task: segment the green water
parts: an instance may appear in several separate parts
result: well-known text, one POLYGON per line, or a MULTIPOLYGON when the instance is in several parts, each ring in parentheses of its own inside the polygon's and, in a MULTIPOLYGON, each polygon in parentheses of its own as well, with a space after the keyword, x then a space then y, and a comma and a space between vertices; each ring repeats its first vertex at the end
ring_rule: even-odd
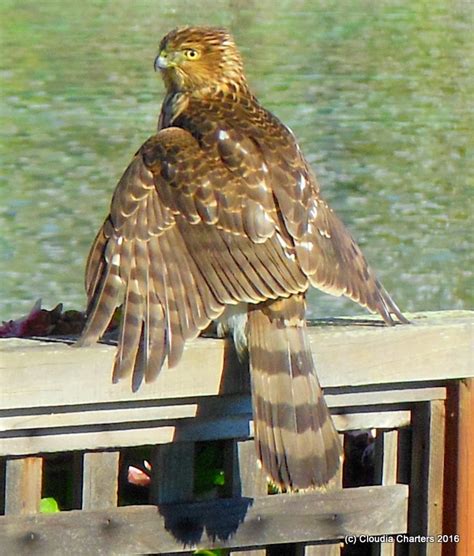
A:
MULTIPOLYGON (((212 1, 63 1, 1 0, 1 54, 0 321, 21 315, 40 296, 47 307, 62 301, 67 307, 80 308, 84 305, 82 278, 86 253, 107 208, 117 179, 140 144, 154 131, 163 93, 162 83, 152 67, 159 39, 173 26, 192 23, 230 26, 244 55, 249 79, 261 100, 293 129, 319 178, 325 195, 356 237, 387 288, 405 311, 473 308, 473 224, 472 191, 474 172, 472 163, 473 59, 473 5, 470 1, 412 0, 212 1)), ((353 303, 312 291, 309 304, 313 316, 361 313, 353 303)))

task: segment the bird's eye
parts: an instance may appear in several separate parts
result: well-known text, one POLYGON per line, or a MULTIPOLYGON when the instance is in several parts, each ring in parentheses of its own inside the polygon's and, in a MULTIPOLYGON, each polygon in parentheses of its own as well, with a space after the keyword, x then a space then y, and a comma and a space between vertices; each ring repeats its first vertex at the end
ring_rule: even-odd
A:
POLYGON ((189 60, 197 60, 200 56, 200 52, 194 49, 193 49, 189 48, 191 49, 186 49, 184 52, 185 57, 189 60))

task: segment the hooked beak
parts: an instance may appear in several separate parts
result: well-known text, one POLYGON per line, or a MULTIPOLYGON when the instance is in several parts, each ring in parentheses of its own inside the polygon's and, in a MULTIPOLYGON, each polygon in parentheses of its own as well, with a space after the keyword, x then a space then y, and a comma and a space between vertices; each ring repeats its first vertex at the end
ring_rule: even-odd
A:
POLYGON ((169 68, 171 66, 169 58, 166 52, 163 49, 155 59, 154 63, 154 67, 155 71, 162 70, 169 68))

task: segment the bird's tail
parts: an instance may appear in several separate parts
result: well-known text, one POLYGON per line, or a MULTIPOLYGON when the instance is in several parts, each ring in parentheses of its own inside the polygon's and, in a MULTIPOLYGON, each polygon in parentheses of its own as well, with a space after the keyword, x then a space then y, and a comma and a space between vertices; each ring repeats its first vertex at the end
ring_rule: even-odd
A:
POLYGON ((290 490, 302 489, 325 485, 335 476, 340 464, 342 451, 340 442, 316 375, 304 318, 305 302, 303 295, 294 295, 289 298, 266 302, 249 307, 247 330, 253 405, 255 441, 259 458, 270 480, 278 486, 290 490))

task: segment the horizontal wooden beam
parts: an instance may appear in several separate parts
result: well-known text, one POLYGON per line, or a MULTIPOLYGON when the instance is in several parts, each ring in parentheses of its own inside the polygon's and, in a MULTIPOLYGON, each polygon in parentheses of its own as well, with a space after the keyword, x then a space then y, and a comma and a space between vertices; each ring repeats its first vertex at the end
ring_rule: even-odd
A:
POLYGON ((221 499, 207 502, 153 506, 133 506, 101 511, 74 511, 51 514, 0 518, 0 545, 5 554, 61 555, 72 553, 76 556, 96 554, 118 555, 136 553, 142 554, 183 552, 199 548, 264 546, 268 544, 342 539, 347 535, 357 534, 372 535, 406 533, 407 521, 408 486, 394 485, 328 491, 324 493, 264 496, 255 498, 221 499))
MULTIPOLYGON (((228 395, 224 396, 203 398, 199 400, 189 400, 178 403, 166 403, 166 401, 158 401, 154 404, 145 403, 111 404, 105 405, 97 404, 86 407, 81 406, 51 407, 31 409, 0 410, 0 438, 2 433, 65 427, 83 427, 95 425, 109 426, 127 423, 175 421, 192 418, 219 418, 233 416, 251 416, 251 402, 250 395, 228 395)), ((355 413, 359 407, 365 411, 370 405, 374 412, 380 412, 392 405, 409 404, 415 402, 445 399, 447 390, 443 387, 398 390, 364 391, 351 394, 326 395, 326 401, 332 409, 351 407, 355 413)), ((354 420, 352 413, 347 413, 344 429, 349 428, 354 420)), ((372 427, 389 428, 383 425, 374 425, 372 427)))
MULTIPOLYGON (((82 450, 92 450, 168 443, 174 441, 207 441, 211 440, 253 437, 253 425, 250 414, 237 415, 226 417, 198 417, 176 421, 151 422, 147 420, 148 412, 141 416, 138 409, 133 421, 93 426, 80 426, 71 421, 68 426, 39 429, 34 428, 16 431, 16 435, 11 431, 0 433, 0 456, 16 456, 43 453, 82 450)), ((351 413, 333 416, 338 431, 349 431, 363 428, 368 429, 376 428, 391 429, 410 425, 410 411, 388 411, 368 413, 351 413)))
MULTIPOLYGON (((11 437, 16 434, 28 436, 28 431, 36 430, 35 435, 52 433, 54 429, 59 432, 66 427, 74 427, 77 433, 82 426, 85 431, 89 427, 98 425, 103 428, 124 427, 137 427, 141 422, 145 427, 147 423, 155 422, 157 426, 164 426, 167 422, 174 425, 187 419, 193 418, 199 421, 212 419, 217 421, 222 418, 237 417, 251 418, 251 405, 249 396, 242 397, 241 404, 234 404, 232 397, 226 396, 219 399, 223 411, 212 413, 202 411, 207 405, 205 400, 198 404, 162 405, 151 407, 137 406, 129 408, 94 409, 79 411, 61 411, 61 408, 47 408, 44 412, 32 415, 27 413, 20 413, 10 416, 0 417, 0 438, 11 437)), ((336 424, 340 430, 350 430, 361 428, 358 424, 363 421, 366 428, 392 428, 409 423, 409 411, 383 411, 384 406, 380 404, 375 407, 373 412, 360 413, 354 412, 335 415, 336 424), (398 424, 393 426, 394 418, 398 424)), ((431 397, 426 400, 424 397, 409 401, 430 401, 434 399, 445 399, 442 397, 431 397)), ((334 402, 335 396, 331 396, 330 402, 334 402)), ((341 403, 336 406, 341 408, 341 403)), ((434 391, 430 388, 429 393, 434 391)))
MULTIPOLYGON (((111 369, 116 347, 100 344, 85 348, 76 348, 60 343, 14 339, 0 339, 0 409, 60 406, 145 400, 170 399, 209 396, 238 391, 234 381, 228 379, 233 369, 224 369, 224 341, 200 337, 187 345, 181 363, 174 369, 163 369, 155 383, 143 385, 138 392, 132 394, 129 382, 125 381, 115 385, 111 384, 111 369)), ((459 311, 448 313, 422 314, 413 317, 413 325, 389 327, 354 324, 354 320, 347 319, 336 325, 311 327, 310 336, 322 387, 340 387, 447 380, 474 376, 472 364, 472 332, 474 320, 472 312, 459 311)))

